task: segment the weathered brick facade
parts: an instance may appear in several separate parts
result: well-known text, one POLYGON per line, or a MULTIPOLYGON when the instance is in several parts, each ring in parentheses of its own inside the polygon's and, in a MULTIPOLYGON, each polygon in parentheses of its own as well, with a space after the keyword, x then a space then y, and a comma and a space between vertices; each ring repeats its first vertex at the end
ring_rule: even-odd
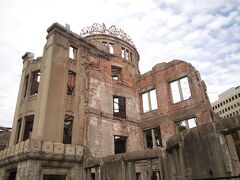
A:
MULTIPOLYGON (((199 177, 201 173, 187 172, 184 161, 191 165, 184 155, 187 146, 182 148, 184 137, 180 134, 181 128, 188 132, 192 132, 191 128, 215 123, 219 118, 212 112, 211 107, 206 91, 206 86, 199 73, 191 64, 180 60, 175 60, 155 65, 152 70, 144 74, 140 74, 138 64, 140 59, 136 48, 129 37, 121 30, 113 26, 108 29, 103 25, 95 24, 91 27, 83 29, 79 36, 56 22, 48 28, 47 42, 44 47, 43 56, 38 58, 34 59, 31 53, 26 53, 23 57, 23 69, 11 136, 10 141, 10 147, 0 152, 0 179, 10 179, 14 176, 18 179, 91 179, 160 179, 185 179, 189 177, 199 177), (169 140, 172 136, 181 138, 169 140)), ((221 170, 215 175, 223 175, 229 172, 237 172, 236 164, 228 171, 221 170)), ((219 166, 224 169, 224 161, 219 166)), ((202 177, 207 177, 206 172, 202 177)))

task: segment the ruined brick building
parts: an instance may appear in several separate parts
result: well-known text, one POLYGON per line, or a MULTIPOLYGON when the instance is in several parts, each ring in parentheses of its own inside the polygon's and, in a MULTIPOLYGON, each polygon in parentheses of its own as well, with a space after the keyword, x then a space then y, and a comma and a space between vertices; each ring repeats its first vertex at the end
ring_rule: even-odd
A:
POLYGON ((113 26, 107 29, 104 25, 95 24, 82 30, 80 35, 73 33, 68 26, 64 27, 57 23, 53 23, 48 29, 47 41, 44 47, 43 56, 35 59, 32 53, 26 53, 23 57, 23 68, 11 136, 8 148, 0 152, 0 179, 35 180, 65 179, 88 180, 139 180, 152 179, 161 180, 188 179, 227 176, 233 176, 239 174, 239 163, 231 133, 239 131, 240 126, 239 117, 230 118, 225 120, 213 113, 206 91, 206 86, 199 73, 191 64, 180 60, 174 60, 167 63, 163 62, 154 66, 151 71, 140 75, 138 64, 140 59, 139 54, 130 37, 120 29, 113 26))

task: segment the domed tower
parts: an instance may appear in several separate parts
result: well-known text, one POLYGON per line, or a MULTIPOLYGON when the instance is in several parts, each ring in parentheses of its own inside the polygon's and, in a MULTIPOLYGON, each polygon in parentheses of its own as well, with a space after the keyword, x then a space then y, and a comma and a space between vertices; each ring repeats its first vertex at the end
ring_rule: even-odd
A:
POLYGON ((93 156, 102 156, 141 149, 142 143, 140 139, 141 131, 137 124, 139 120, 139 100, 135 85, 139 75, 138 65, 139 55, 130 37, 120 29, 112 26, 108 29, 103 25, 95 24, 82 30, 80 35, 75 34, 68 28, 54 22, 54 24, 48 28, 47 42, 44 48, 43 55, 35 60, 32 53, 26 53, 23 57, 23 71, 13 125, 13 130, 10 141, 10 145, 18 144, 27 140, 32 139, 71 146, 84 146, 88 148, 93 156))

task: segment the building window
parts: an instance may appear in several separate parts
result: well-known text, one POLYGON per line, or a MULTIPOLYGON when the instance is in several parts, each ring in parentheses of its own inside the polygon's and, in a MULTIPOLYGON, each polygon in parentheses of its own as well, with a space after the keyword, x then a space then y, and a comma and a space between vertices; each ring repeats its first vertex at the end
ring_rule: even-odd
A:
POLYGON ((121 68, 116 66, 111 66, 111 75, 113 80, 120 80, 121 74, 121 68))
POLYGON ((73 46, 70 46, 69 49, 69 58, 73 59, 77 59, 77 48, 73 46))
POLYGON ((127 137, 123 136, 114 136, 114 140, 115 154, 124 153, 126 152, 126 147, 127 137))
POLYGON ((66 180, 66 175, 62 175, 50 174, 44 174, 43 176, 43 180, 66 180))
POLYGON ((130 56, 128 48, 127 50, 126 48, 125 55, 126 60, 129 60, 130 59, 129 55, 130 56))
POLYGON ((189 78, 186 77, 182 78, 170 83, 172 95, 173 101, 173 103, 176 103, 181 101, 186 100, 191 98, 190 88, 189 87, 188 79, 189 78))
POLYGON ((131 51, 130 53, 130 60, 131 62, 133 60, 133 56, 131 51))
POLYGON ((33 71, 31 74, 31 80, 30 91, 30 95, 37 95, 38 93, 39 86, 41 73, 40 70, 35 70, 37 71, 33 71))
POLYGON ((184 131, 184 130, 193 128, 197 126, 197 121, 195 117, 193 118, 188 119, 186 120, 180 121, 175 124, 177 124, 178 132, 184 131))
POLYGON ((117 117, 126 118, 126 106, 125 97, 117 96, 113 96, 113 116, 117 117))
POLYGON ((20 120, 19 118, 17 122, 16 133, 16 145, 19 141, 20 143, 20 135, 22 123, 22 118, 20 118, 20 120))
POLYGON ((29 75, 27 75, 26 77, 25 75, 24 86, 24 99, 27 95, 28 85, 29 78, 29 75))
POLYGON ((114 54, 114 44, 113 43, 109 43, 108 48, 109 46, 109 52, 112 54, 114 54))
POLYGON ((144 130, 145 139, 146 143, 146 148, 153 149, 151 148, 161 147, 162 145, 162 141, 161 136, 160 127, 157 127, 155 128, 144 130))
POLYGON ((23 137, 23 141, 24 141, 31 138, 33 129, 34 117, 34 115, 28 115, 30 116, 26 116, 24 117, 25 121, 25 124, 23 137))
POLYGON ((157 99, 156 93, 156 89, 154 89, 149 91, 148 91, 144 93, 141 95, 142 97, 143 112, 145 113, 146 112, 157 109, 158 108, 157 99))
POLYGON ((67 85, 67 95, 71 95, 73 96, 75 95, 75 91, 76 77, 76 73, 70 70, 68 70, 68 74, 67 85))
POLYGON ((72 142, 72 131, 73 121, 74 117, 69 115, 65 115, 64 121, 64 125, 63 138, 63 144, 71 144, 72 142))
POLYGON ((122 47, 121 52, 121 57, 124 58, 125 58, 125 49, 126 48, 122 47))

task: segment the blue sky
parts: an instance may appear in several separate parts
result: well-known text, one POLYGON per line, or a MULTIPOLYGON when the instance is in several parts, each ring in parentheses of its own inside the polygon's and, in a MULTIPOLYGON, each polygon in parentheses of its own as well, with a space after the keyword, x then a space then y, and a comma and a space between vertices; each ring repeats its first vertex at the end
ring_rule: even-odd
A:
POLYGON ((63 0, 43 0, 39 1, 29 0, 1 0, 0 7, 0 114, 0 126, 11 126, 15 108, 18 90, 22 67, 22 61, 21 56, 27 51, 33 52, 36 57, 41 56, 44 45, 46 41, 46 30, 53 22, 58 22, 64 25, 66 23, 70 24, 72 31, 79 33, 83 27, 92 25, 94 22, 105 23, 107 27, 114 25, 124 30, 132 39, 140 54, 140 69, 141 73, 148 71, 156 64, 162 62, 167 62, 173 59, 180 59, 191 63, 200 71, 202 78, 206 82, 208 89, 208 94, 211 101, 217 100, 217 95, 232 87, 240 85, 240 0, 169 0, 165 1, 157 0, 100 0, 96 1, 92 0, 63 0))

